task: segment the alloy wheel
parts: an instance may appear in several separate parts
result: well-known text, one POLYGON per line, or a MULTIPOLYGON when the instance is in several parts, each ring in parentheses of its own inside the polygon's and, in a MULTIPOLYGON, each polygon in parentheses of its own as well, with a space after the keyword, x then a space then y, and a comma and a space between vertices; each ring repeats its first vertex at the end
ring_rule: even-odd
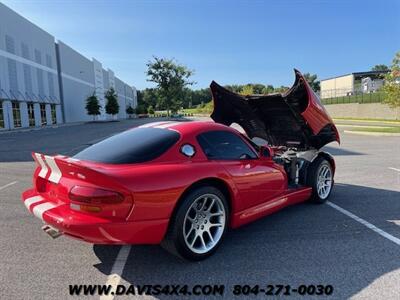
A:
POLYGON ((221 238, 225 228, 226 211, 222 201, 219 197, 213 194, 206 194, 196 198, 186 213, 183 225, 184 240, 188 248, 195 253, 200 254, 206 253, 213 249, 218 243, 221 238))
POLYGON ((318 196, 322 199, 326 199, 329 195, 330 191, 332 187, 332 172, 328 165, 321 165, 323 166, 319 169, 317 183, 317 190, 318 196))

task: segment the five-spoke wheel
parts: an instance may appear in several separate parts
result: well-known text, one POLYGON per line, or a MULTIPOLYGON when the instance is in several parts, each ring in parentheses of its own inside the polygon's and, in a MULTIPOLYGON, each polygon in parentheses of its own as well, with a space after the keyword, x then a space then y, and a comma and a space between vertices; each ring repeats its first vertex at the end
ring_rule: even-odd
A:
POLYGON ((330 166, 323 164, 319 170, 318 175, 317 190, 318 194, 321 199, 325 199, 329 196, 332 185, 332 172, 330 166))
POLYGON ((333 171, 332 166, 327 160, 320 156, 314 160, 307 171, 308 175, 307 184, 312 187, 313 191, 312 193, 311 200, 316 203, 324 203, 328 198, 331 192, 333 185, 333 171))
POLYGON ((228 211, 228 207, 225 195, 220 190, 213 186, 203 186, 192 190, 183 198, 174 216, 171 220, 169 230, 162 244, 165 249, 174 254, 190 260, 201 260, 211 255, 220 244, 225 233, 229 216, 228 211))
POLYGON ((185 242, 189 249, 194 252, 200 254, 206 253, 214 247, 220 240, 224 231, 226 214, 225 208, 221 199, 217 195, 211 194, 205 194, 195 200, 190 207, 185 216, 183 230, 185 242))

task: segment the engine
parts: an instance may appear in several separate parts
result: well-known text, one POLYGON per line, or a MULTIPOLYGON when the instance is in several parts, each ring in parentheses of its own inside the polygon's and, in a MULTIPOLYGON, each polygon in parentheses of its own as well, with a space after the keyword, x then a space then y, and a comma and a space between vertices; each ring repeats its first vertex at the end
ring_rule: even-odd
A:
POLYGON ((304 185, 306 182, 306 171, 308 166, 316 155, 318 155, 318 151, 314 149, 303 150, 293 147, 289 147, 282 146, 278 147, 274 147, 274 156, 273 158, 275 162, 280 164, 284 166, 285 170, 288 175, 288 185, 293 186, 304 185))

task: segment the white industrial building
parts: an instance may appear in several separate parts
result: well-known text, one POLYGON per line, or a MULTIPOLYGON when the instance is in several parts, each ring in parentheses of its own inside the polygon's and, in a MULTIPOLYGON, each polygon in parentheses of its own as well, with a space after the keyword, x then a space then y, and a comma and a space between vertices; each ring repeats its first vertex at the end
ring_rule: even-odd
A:
POLYGON ((60 41, 56 41, 54 37, 4 5, 0 2, 0 130, 4 130, 25 127, 36 127, 71 122, 88 121, 93 118, 88 116, 85 107, 85 99, 93 93, 97 94, 102 110, 99 119, 104 120, 108 119, 104 109, 105 103, 104 94, 111 86, 117 91, 120 110, 118 118, 126 118, 126 107, 131 106, 135 108, 137 104, 136 89, 119 79, 112 70, 104 68, 101 63, 95 59, 88 59, 72 48, 60 41))
POLYGON ((364 72, 355 72, 348 74, 320 80, 320 95, 321 99, 342 97, 347 96, 355 95, 363 93, 369 93, 376 92, 380 88, 381 88, 384 82, 383 77, 389 71, 368 71, 364 72))

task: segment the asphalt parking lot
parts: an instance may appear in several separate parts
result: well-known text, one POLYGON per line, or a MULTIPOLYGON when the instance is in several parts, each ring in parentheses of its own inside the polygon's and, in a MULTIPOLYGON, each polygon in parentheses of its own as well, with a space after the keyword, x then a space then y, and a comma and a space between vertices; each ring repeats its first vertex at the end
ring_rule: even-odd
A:
MULTIPOLYGON (((330 199, 331 204, 319 205, 304 204, 296 205, 234 231, 229 232, 219 251, 208 260, 196 263, 185 263, 168 254, 158 246, 124 246, 123 252, 119 246, 102 246, 89 244, 63 237, 53 240, 41 231, 42 222, 27 211, 20 199, 21 192, 30 187, 34 165, 29 152, 60 153, 70 155, 96 141, 127 128, 151 121, 142 119, 100 124, 85 124, 25 132, 0 133, 0 278, 2 299, 69 299, 68 284, 104 284, 110 280, 109 275, 122 270, 120 283, 125 285, 158 284, 225 284, 227 288, 226 297, 231 298, 230 288, 236 284, 279 284, 296 286, 302 284, 329 284, 335 287, 330 299, 352 298, 357 299, 400 299, 400 137, 388 137, 364 136, 341 134, 342 145, 329 145, 325 148, 335 156, 337 167, 336 184, 330 199)), ((292 294, 291 299, 310 298, 292 294)), ((126 299, 122 295, 115 299, 126 299)), ((173 299, 165 296, 157 298, 173 299)))

